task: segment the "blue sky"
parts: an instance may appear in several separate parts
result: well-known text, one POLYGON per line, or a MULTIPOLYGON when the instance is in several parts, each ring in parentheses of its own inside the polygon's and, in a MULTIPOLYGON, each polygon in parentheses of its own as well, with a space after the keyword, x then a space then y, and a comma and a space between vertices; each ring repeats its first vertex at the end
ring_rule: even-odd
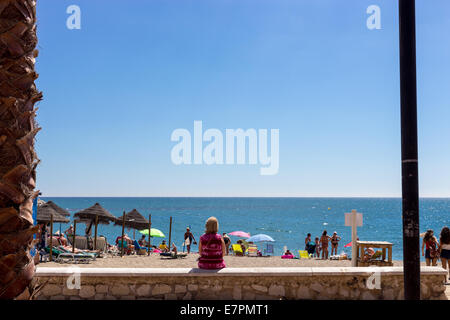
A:
MULTIPOLYGON (((44 100, 40 102, 37 120, 43 129, 38 135, 36 144, 38 155, 42 161, 38 168, 38 188, 48 196, 401 196, 398 24, 397 1, 371 0, 316 0, 185 0, 181 1, 57 0, 40 0, 38 4, 38 30, 40 55, 37 60, 38 88, 44 92, 44 100), (185 128, 193 132, 194 120, 202 120, 204 129, 279 129, 279 173, 266 177, 259 174, 260 165, 173 165, 170 155, 175 143, 169 140, 174 129, 185 128), (73 3, 81 8, 81 30, 70 30, 66 27, 67 7, 73 3), (381 8, 381 30, 368 30, 366 8, 373 3, 381 8)), ((450 44, 446 30, 450 30, 450 2, 417 0, 417 38, 420 188, 421 196, 450 197, 450 192, 450 89, 450 44)))

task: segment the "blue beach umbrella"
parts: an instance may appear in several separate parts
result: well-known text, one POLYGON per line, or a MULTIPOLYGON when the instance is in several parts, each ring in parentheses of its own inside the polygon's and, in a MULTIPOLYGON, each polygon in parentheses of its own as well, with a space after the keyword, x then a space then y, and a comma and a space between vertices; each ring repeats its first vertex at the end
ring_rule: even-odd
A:
POLYGON ((250 242, 262 242, 266 241, 270 242, 274 242, 275 240, 271 237, 267 235, 263 234, 259 234, 252 236, 245 241, 250 242))

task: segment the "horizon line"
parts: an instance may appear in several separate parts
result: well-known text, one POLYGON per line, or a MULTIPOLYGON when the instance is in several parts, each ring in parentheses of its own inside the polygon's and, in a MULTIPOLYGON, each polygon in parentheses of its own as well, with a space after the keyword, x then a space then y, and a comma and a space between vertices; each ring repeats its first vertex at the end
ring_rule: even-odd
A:
MULTIPOLYGON (((402 199, 402 196, 91 196, 80 196, 41 196, 38 198, 373 198, 377 198, 381 199, 385 198, 396 199, 402 199)), ((419 199, 449 199, 450 196, 422 196, 424 197, 419 197, 419 199)))

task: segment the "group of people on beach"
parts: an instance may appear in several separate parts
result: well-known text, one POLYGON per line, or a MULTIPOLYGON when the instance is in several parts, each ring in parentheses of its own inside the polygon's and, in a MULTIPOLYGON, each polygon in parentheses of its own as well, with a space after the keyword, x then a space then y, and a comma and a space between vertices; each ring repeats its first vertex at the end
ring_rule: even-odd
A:
POLYGON ((422 243, 422 256, 425 256, 427 266, 437 266, 437 261, 440 259, 442 263, 442 267, 448 271, 450 268, 450 229, 446 226, 442 228, 440 235, 439 240, 434 236, 434 231, 431 229, 427 230, 427 231, 424 235, 422 243))
MULTIPOLYGON (((39 250, 43 249, 49 246, 50 238, 50 223, 45 224, 41 223, 43 224, 38 224, 38 228, 37 237, 38 240, 36 248, 39 250)), ((64 234, 58 231, 57 231, 52 235, 52 240, 55 244, 60 245, 66 246, 68 245, 68 241, 66 237, 64 237, 64 234)))
MULTIPOLYGON (((214 269, 218 269, 226 267, 222 257, 229 254, 231 242, 231 240, 226 233, 218 234, 218 221, 215 217, 211 217, 206 221, 205 228, 205 232, 200 238, 198 249, 199 255, 198 262, 199 268, 214 269)), ((443 269, 450 270, 450 229, 444 226, 440 233, 439 240, 434 236, 434 231, 430 229, 423 235, 422 248, 422 256, 425 257, 427 266, 436 266, 439 259, 441 260, 443 269)), ((325 260, 329 258, 329 248, 331 244, 331 256, 337 255, 339 243, 341 239, 336 230, 330 238, 325 229, 321 236, 312 240, 312 236, 309 232, 305 239, 305 249, 310 256, 325 260)), ((39 241, 38 246, 46 247, 50 238, 48 225, 40 225, 38 237, 39 241)), ((188 253, 190 253, 192 244, 198 244, 189 227, 187 227, 184 236, 184 243, 188 253)), ((153 252, 178 252, 175 242, 169 247, 164 239, 158 247, 152 246, 153 252)), ((57 233, 52 239, 56 236, 58 242, 63 245, 67 245, 67 240, 62 233, 57 233)), ((127 243, 127 246, 130 251, 134 248, 132 239, 125 234, 123 241, 127 243)), ((149 246, 144 235, 137 243, 142 247, 149 246)), ((72 225, 64 233, 69 237, 74 234, 72 225)), ((242 247, 244 253, 246 248, 244 241, 240 240, 238 242, 242 247)), ((120 235, 116 240, 116 245, 123 239, 120 235)))
POLYGON ((327 260, 329 257, 329 246, 331 243, 331 255, 337 255, 339 242, 342 239, 337 234, 336 230, 331 237, 328 235, 326 230, 324 230, 320 238, 316 236, 314 241, 312 241, 312 237, 310 233, 308 233, 305 239, 305 249, 308 253, 314 257, 327 260))

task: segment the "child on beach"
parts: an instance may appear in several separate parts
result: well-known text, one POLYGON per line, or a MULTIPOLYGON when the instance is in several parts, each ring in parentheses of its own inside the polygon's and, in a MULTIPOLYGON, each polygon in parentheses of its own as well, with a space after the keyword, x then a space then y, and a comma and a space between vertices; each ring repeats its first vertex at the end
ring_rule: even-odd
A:
POLYGON ((315 240, 316 247, 315 248, 315 257, 320 258, 320 250, 321 252, 320 242, 318 237, 316 237, 315 240))
POLYGON ((199 258, 198 267, 204 269, 220 269, 225 268, 225 264, 223 258, 226 252, 225 248, 225 244, 223 239, 218 232, 218 221, 215 217, 211 217, 206 221, 205 228, 205 233, 200 237, 199 246, 199 252, 200 256, 199 258))
POLYGON ((284 259, 293 259, 294 257, 294 255, 290 252, 291 251, 287 249, 284 254, 281 258, 284 259))
POLYGON ((328 246, 329 242, 331 239, 332 238, 327 235, 327 231, 325 229, 320 239, 321 246, 322 252, 322 259, 328 260, 328 246))

